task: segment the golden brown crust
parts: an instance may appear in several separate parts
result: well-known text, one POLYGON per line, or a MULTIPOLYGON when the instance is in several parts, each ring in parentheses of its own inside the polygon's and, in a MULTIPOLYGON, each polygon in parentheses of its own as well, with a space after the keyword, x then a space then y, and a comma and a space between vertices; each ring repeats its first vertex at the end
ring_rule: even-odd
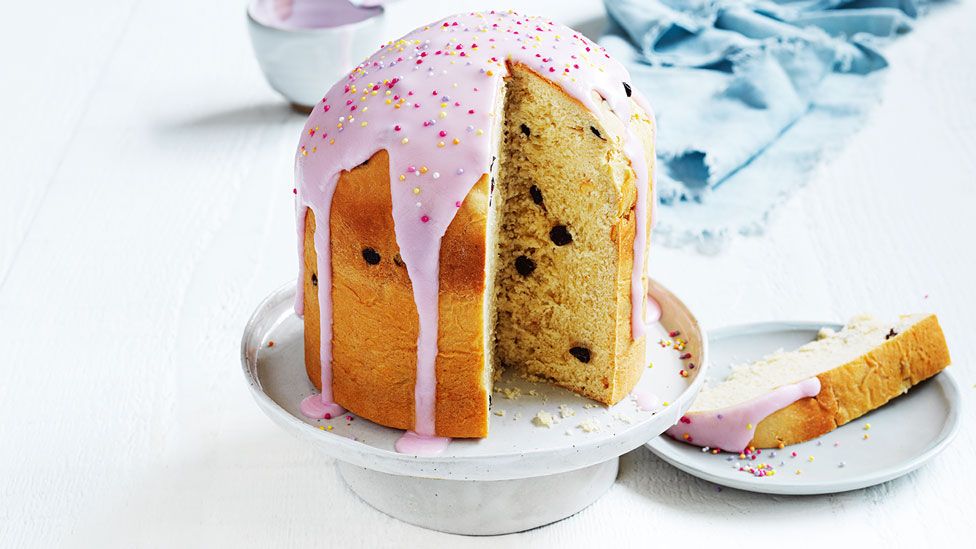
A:
POLYGON ((820 436, 884 404, 907 391, 911 386, 934 375, 951 363, 943 333, 935 315, 930 315, 895 337, 849 363, 818 375, 822 389, 817 396, 802 399, 768 416, 757 425, 755 435, 749 446, 767 448, 798 443, 820 436))
MULTIPOLYGON (((379 151, 365 164, 342 174, 333 199, 330 225, 333 260, 333 400, 356 414, 380 424, 402 429, 413 429, 418 321, 409 275, 399 259, 393 224, 387 152, 379 151), (376 265, 369 264, 362 254, 367 247, 381 258, 376 265)), ((438 356, 435 363, 437 386, 435 423, 438 435, 454 437, 482 437, 487 434, 488 390, 484 383, 484 356, 482 305, 484 294, 485 237, 489 178, 485 175, 475 184, 443 238, 440 267, 438 356)), ((305 241, 306 272, 305 282, 306 368, 311 380, 320 389, 318 297, 311 281, 317 271, 314 245, 314 213, 308 212, 305 241)))

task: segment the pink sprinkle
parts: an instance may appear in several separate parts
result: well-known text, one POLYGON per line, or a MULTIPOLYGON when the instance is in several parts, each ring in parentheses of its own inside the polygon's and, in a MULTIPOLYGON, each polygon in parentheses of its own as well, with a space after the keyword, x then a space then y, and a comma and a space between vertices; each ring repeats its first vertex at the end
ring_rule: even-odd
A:
POLYGON ((796 452, 792 452, 792 457, 796 457, 797 455, 797 453, 796 452))
POLYGON ((409 166, 407 169, 408 173, 412 173, 416 170, 415 166, 409 166))
POLYGON ((474 114, 475 111, 472 109, 468 111, 468 114, 474 114))
POLYGON ((348 415, 346 416, 346 420, 350 420, 349 421, 353 420, 353 417, 348 415))
POLYGON ((445 137, 447 134, 447 132, 443 130, 439 132, 440 137, 445 137))
POLYGON ((293 188, 293 194, 296 194, 297 196, 297 188, 293 188))
POLYGON ((328 112, 330 110, 330 106, 329 105, 325 105, 324 108, 324 112, 328 112))
MULTIPOLYGON (((461 203, 460 201, 456 201, 455 206, 459 208, 460 206, 461 208, 461 203)), ((297 195, 297 190, 296 193, 297 195)))
POLYGON ((419 104, 415 103, 414 106, 415 108, 419 108, 420 106, 419 104))
POLYGON ((552 67, 550 67, 549 70, 549 72, 555 72, 555 69, 552 67))
POLYGON ((433 96, 437 96, 438 94, 439 93, 435 90, 433 90, 432 93, 433 96))
POLYGON ((354 102, 351 100, 347 100, 346 104, 347 106, 352 104, 354 102))
POLYGON ((326 413, 325 415, 325 419, 331 419, 331 415, 330 413, 326 413))
POLYGON ((401 131, 401 126, 397 125, 396 124, 394 128, 395 130, 396 131, 401 131))
POLYGON ((460 102, 455 102, 454 106, 455 105, 456 106, 460 106, 460 102))
POLYGON ((426 223, 429 221, 429 217, 425 215, 421 217, 421 221, 425 223, 426 223))

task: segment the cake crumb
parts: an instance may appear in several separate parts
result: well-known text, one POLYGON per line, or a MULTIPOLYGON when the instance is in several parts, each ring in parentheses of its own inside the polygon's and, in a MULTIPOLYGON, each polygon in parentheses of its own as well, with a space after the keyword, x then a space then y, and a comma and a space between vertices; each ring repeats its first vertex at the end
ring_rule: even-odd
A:
POLYGON ((626 414, 622 413, 617 415, 617 419, 623 422, 628 424, 632 424, 633 422, 633 418, 626 414))
POLYGON ((590 409, 599 407, 599 405, 594 403, 588 403, 584 405, 585 410, 586 409, 590 409))
POLYGON ((577 427, 588 433, 594 431, 600 430, 600 426, 598 422, 594 419, 589 419, 584 421, 577 425, 577 427))
POLYGON ((502 375, 505 370, 505 366, 498 366, 493 369, 492 378, 493 382, 497 382, 501 380, 502 375))
POLYGON ((551 428, 556 422, 555 418, 550 414, 544 411, 539 411, 536 417, 533 418, 533 423, 538 426, 543 426, 549 428, 551 428))
POLYGON ((528 392, 529 395, 534 396, 538 396, 539 392, 533 389, 528 392))
POLYGON ((507 388, 503 388, 503 392, 508 399, 515 400, 519 399, 520 393, 520 388, 516 387, 512 389, 507 388))
POLYGON ((576 415, 575 410, 567 405, 563 404, 559 406, 559 415, 561 418, 565 418, 576 415))
POLYGON ((506 415, 506 410, 502 409, 498 410, 497 410, 493 413, 497 416, 498 416, 502 417, 506 415))
POLYGON ((521 414, 520 412, 516 412, 513 419, 516 421, 520 419, 521 418, 521 414))

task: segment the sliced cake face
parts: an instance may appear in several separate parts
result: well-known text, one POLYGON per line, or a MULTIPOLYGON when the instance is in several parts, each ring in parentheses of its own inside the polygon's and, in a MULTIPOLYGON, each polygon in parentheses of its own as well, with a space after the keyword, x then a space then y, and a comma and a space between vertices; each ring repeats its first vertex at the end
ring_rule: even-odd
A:
MULTIPOLYGON (((497 321, 494 334, 498 364, 522 368, 608 405, 619 401, 632 387, 642 370, 644 340, 631 338, 630 282, 635 228, 636 184, 622 147, 622 123, 602 110, 610 108, 597 96, 601 112, 591 113, 557 86, 522 65, 512 65, 506 84, 505 122, 500 158, 497 210, 501 220, 498 234, 496 288, 497 321)), ((646 116, 635 107, 630 127, 650 143, 652 127, 646 116)))
POLYGON ((849 363, 890 339, 889 332, 901 333, 927 316, 925 315, 908 315, 889 323, 867 316, 854 318, 838 332, 828 329, 822 330, 819 338, 792 351, 778 351, 752 363, 734 366, 727 381, 702 390, 689 412, 697 412, 730 407, 759 398, 775 388, 796 383, 849 363))
POLYGON ((820 436, 890 401, 921 381, 934 375, 951 363, 942 331, 935 315, 904 315, 892 322, 883 322, 867 317, 856 318, 840 331, 822 330, 819 339, 791 352, 779 351, 751 364, 735 367, 729 379, 702 391, 692 407, 668 433, 674 438, 698 445, 738 452, 749 446, 765 448, 798 443, 820 436))

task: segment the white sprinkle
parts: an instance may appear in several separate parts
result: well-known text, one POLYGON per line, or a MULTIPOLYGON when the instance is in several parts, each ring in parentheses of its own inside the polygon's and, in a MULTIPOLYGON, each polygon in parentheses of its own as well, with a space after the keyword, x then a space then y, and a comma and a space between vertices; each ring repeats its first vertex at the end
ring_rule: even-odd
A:
POLYGON ((461 168, 460 167, 457 171, 457 174, 460 175, 464 173, 464 170, 461 168))
POLYGON ((438 179, 440 176, 439 172, 434 172, 432 176, 434 179, 438 179))

